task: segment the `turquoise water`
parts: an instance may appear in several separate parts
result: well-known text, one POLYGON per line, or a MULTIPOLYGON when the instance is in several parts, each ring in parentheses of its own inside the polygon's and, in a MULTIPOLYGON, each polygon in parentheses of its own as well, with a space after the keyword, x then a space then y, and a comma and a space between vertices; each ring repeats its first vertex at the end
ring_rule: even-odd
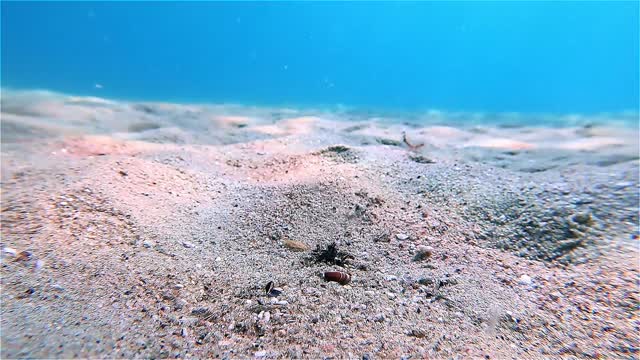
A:
POLYGON ((378 109, 411 110, 434 108, 455 111, 554 113, 586 113, 639 109, 639 2, 500 2, 372 3, 282 2, 278 3, 122 2, 112 3, 68 2, 58 3, 2 2, 2 87, 24 89, 38 88, 68 93, 122 99, 192 102, 227 102, 266 105, 309 106, 343 105, 378 109))

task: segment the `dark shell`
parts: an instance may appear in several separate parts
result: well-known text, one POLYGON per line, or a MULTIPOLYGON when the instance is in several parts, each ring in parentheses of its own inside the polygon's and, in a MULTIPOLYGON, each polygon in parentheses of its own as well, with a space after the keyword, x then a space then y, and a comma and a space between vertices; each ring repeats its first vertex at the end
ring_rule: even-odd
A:
POLYGON ((266 285, 264 289, 267 296, 274 297, 280 295, 282 292, 282 290, 278 288, 274 287, 274 285, 273 281, 269 281, 266 285))
POLYGON ((342 272, 336 271, 333 271, 329 272, 325 272, 324 275, 324 279, 327 281, 331 281, 336 282, 342 285, 346 285, 351 281, 351 277, 349 274, 342 272))

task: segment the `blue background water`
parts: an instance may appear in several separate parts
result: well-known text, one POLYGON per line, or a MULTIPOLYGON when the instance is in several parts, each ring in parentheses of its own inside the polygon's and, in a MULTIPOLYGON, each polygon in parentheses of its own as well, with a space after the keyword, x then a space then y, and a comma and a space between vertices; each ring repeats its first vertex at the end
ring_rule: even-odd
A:
POLYGON ((314 3, 181 3, 177 2, 59 3, 2 2, 2 87, 41 88, 70 93, 129 99, 198 102, 229 102, 282 105, 348 105, 392 109, 413 109, 436 108, 449 110, 584 113, 639 109, 639 2, 554 2, 314 3))

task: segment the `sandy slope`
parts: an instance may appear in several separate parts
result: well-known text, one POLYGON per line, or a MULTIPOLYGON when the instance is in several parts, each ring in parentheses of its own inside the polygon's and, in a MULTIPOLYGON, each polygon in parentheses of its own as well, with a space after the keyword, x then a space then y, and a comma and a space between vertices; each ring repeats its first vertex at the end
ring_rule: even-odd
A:
MULTIPOLYGON (((555 127, 414 125, 370 119, 366 114, 220 106, 127 103, 46 93, 4 93, 2 102, 2 357, 164 357, 443 358, 638 357, 638 128, 605 125, 602 118, 580 118, 574 126, 555 127), (316 262, 311 249, 333 243, 352 257, 344 266, 316 262), (353 280, 346 286, 323 281, 322 272, 330 270, 348 271, 353 280), (263 288, 270 280, 283 290, 277 297, 267 297, 263 288), (288 239, 303 242, 310 250, 298 252, 283 245, 288 239), (413 260, 420 246, 430 246, 431 256, 419 261, 413 260)), ((447 114, 436 114, 444 124, 447 114)))

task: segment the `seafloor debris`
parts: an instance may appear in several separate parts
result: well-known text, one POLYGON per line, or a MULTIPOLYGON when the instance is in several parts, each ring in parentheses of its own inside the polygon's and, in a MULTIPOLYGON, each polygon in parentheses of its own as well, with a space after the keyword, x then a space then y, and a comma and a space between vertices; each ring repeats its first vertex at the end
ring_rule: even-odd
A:
POLYGON ((283 240, 283 245, 290 250, 300 252, 306 251, 310 249, 310 247, 306 244, 300 241, 299 241, 287 239, 283 240))
POLYGON ((412 155, 408 157, 411 159, 409 160, 411 160, 418 163, 425 164, 431 164, 435 163, 435 161, 431 159, 421 155, 412 155))
POLYGON ((343 272, 335 271, 331 271, 329 272, 324 272, 324 278, 327 282, 328 281, 336 282, 342 285, 347 285, 351 280, 351 276, 348 274, 343 272))
POLYGON ((28 251, 20 251, 22 252, 18 253, 14 261, 27 261, 31 259, 32 255, 32 253, 28 251))
POLYGON ((327 148, 321 151, 321 153, 331 153, 329 152, 337 153, 341 153, 349 151, 350 149, 349 147, 342 145, 333 145, 335 146, 330 146, 327 148))
POLYGON ((343 145, 337 144, 339 145, 333 145, 326 148, 315 153, 315 154, 324 156, 330 158, 334 160, 347 162, 352 163, 356 163, 359 159, 358 152, 354 149, 350 147, 343 145))
POLYGON ((376 141, 381 144, 383 145, 394 146, 401 146, 402 143, 396 140, 384 138, 377 138, 376 141))
POLYGON ((328 245, 323 248, 321 245, 317 245, 316 249, 313 252, 313 259, 316 262, 322 262, 334 265, 344 266, 348 261, 349 259, 353 259, 353 257, 347 253, 338 250, 336 243, 335 242, 328 245))
POLYGON ((273 281, 269 281, 266 285, 265 288, 265 292, 267 296, 274 297, 279 295, 282 293, 282 289, 278 288, 276 288, 273 281))
POLYGON ((431 257, 434 251, 433 247, 429 246, 420 245, 417 249, 416 253, 413 259, 413 261, 420 261, 428 258, 431 257))

